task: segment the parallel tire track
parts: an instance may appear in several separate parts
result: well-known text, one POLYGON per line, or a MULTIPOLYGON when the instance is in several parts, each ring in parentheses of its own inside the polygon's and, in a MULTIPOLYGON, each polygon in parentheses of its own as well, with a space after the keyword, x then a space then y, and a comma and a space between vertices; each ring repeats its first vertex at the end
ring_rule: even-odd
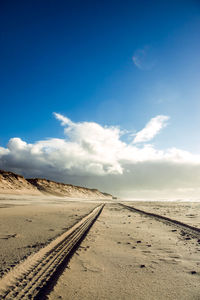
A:
POLYGON ((72 250, 84 235, 89 228, 90 228, 101 212, 104 206, 105 205, 100 205, 76 224, 70 229, 57 238, 48 245, 36 253, 30 256, 23 262, 17 266, 13 269, 0 280, 0 299, 14 299, 18 300, 25 299, 34 299, 42 288, 46 285, 58 268, 63 262, 72 250))
POLYGON ((198 238, 200 237, 200 228, 197 228, 188 224, 182 222, 165 216, 153 213, 148 212, 137 208, 120 203, 117 204, 121 205, 124 208, 137 213, 148 216, 159 221, 161 221, 170 225, 175 225, 179 227, 181 229, 192 235, 193 237, 198 238))

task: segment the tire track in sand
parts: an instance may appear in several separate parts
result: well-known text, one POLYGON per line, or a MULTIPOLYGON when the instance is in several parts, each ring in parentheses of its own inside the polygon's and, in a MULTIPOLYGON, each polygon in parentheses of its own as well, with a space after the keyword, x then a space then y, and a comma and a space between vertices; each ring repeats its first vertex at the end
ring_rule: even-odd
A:
POLYGON ((195 238, 199 239, 198 242, 200 243, 200 228, 195 227, 177 220, 161 215, 153 213, 148 212, 137 208, 120 203, 117 203, 124 208, 129 210, 130 211, 138 213, 142 215, 145 215, 154 219, 162 222, 169 225, 174 225, 180 229, 182 230, 182 235, 185 235, 186 233, 190 235, 194 238, 195 238))
POLYGON ((94 209, 86 216, 82 220, 77 223, 71 228, 53 241, 48 245, 40 250, 36 253, 31 255, 24 261, 15 267, 0 280, 0 299, 14 299, 18 300, 23 299, 34 299, 38 295, 41 290, 47 283, 52 277, 56 271, 70 254, 77 244, 99 216, 104 206, 104 203, 94 209))

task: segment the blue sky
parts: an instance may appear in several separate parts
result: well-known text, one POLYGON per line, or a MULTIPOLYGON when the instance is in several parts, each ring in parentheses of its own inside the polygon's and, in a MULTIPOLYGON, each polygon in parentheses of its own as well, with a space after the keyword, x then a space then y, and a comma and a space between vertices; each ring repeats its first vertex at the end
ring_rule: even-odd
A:
MULTIPOLYGON (((129 143, 131 136, 142 130, 151 119, 157 116, 168 116, 168 126, 163 126, 162 134, 156 134, 152 142, 155 148, 164 150, 174 147, 198 155, 200 151, 199 135, 200 121, 200 38, 200 1, 58 1, 1 1, 0 8, 0 80, 1 122, 0 147, 6 148, 10 139, 15 137, 32 144, 51 138, 63 139, 67 138, 52 112, 56 112, 75 122, 94 122, 103 126, 118 126, 121 130, 125 130, 130 134, 121 138, 129 143)), ((5 168, 15 168, 10 162, 5 168)))

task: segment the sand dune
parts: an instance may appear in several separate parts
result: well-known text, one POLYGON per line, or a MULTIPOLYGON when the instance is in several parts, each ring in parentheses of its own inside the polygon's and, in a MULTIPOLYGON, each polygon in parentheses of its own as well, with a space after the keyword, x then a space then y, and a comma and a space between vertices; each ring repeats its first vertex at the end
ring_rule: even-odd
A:
POLYGON ((40 191, 34 186, 30 183, 22 176, 11 172, 0 170, 0 194, 22 194, 37 195, 41 195, 40 191))
POLYGON ((100 199, 98 198, 107 199, 112 199, 112 195, 105 193, 101 192, 96 189, 90 189, 85 187, 75 186, 74 185, 61 183, 45 179, 38 178, 26 179, 22 176, 11 172, 0 170, 0 194, 18 194, 25 195, 23 194, 34 195, 41 195, 43 194, 48 195, 52 195, 64 197, 70 197, 86 199, 100 199))
POLYGON ((61 196, 73 197, 80 198, 101 198, 105 199, 109 198, 112 199, 112 195, 105 193, 103 193, 96 189, 91 189, 84 187, 76 186, 69 184, 59 183, 54 181, 43 179, 37 178, 33 178, 35 179, 27 179, 28 182, 34 186, 40 191, 43 193, 52 195, 61 196))

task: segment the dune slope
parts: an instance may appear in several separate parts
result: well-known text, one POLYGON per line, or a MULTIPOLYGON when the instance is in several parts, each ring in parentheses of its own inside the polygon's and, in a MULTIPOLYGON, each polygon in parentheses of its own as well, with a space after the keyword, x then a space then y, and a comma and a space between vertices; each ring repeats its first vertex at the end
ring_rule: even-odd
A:
POLYGON ((112 199, 112 195, 105 193, 101 192, 96 189, 90 189, 85 187, 75 186, 74 185, 61 183, 45 179, 36 178, 30 179, 26 179, 22 176, 9 171, 0 170, 0 194, 19 194, 38 195, 42 195, 42 194, 59 196, 66 197, 82 198, 91 199, 91 198, 95 199, 99 198, 106 199, 112 199))

